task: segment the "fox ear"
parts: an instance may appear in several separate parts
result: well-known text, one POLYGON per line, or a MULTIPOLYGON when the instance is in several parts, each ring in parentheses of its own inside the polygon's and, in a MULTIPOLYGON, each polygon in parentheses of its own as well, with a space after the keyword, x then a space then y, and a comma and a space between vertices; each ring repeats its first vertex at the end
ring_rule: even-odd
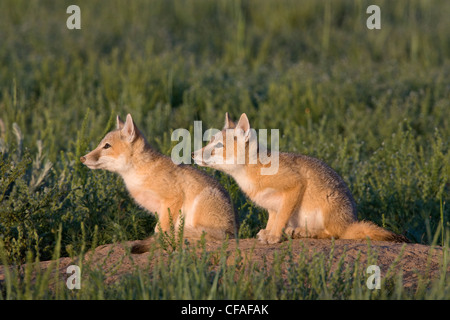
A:
POLYGON ((124 124, 124 123, 120 118, 118 114, 116 118, 117 124, 117 129, 121 129, 120 130, 123 128, 124 124))
POLYGON ((230 113, 226 112, 225 117, 225 122, 224 129, 234 129, 236 126, 236 124, 230 119, 229 114, 230 113))
POLYGON ((236 130, 242 130, 243 133, 245 138, 245 141, 249 141, 248 140, 250 136, 250 124, 247 115, 244 113, 243 113, 240 118, 237 125, 236 126, 236 130))
POLYGON ((132 118, 130 114, 128 114, 126 118, 126 121, 121 130, 121 136, 125 138, 130 142, 132 142, 135 140, 136 136, 136 129, 132 118))

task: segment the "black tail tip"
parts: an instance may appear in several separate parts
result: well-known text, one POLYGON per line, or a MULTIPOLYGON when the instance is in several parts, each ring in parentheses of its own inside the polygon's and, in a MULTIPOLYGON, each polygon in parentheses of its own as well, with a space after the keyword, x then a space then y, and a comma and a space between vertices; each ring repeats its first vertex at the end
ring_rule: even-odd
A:
POLYGON ((403 235, 395 234, 392 239, 393 242, 402 243, 411 243, 411 242, 407 237, 403 235))

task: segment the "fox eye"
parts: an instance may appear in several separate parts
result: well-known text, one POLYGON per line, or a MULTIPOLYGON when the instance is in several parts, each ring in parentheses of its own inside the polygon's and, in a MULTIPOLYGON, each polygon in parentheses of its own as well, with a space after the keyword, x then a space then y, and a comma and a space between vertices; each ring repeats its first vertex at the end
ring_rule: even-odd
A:
POLYGON ((103 148, 103 149, 107 149, 111 148, 111 145, 108 143, 106 143, 103 148))
POLYGON ((218 142, 215 146, 215 148, 222 148, 223 147, 223 143, 222 142, 218 142))

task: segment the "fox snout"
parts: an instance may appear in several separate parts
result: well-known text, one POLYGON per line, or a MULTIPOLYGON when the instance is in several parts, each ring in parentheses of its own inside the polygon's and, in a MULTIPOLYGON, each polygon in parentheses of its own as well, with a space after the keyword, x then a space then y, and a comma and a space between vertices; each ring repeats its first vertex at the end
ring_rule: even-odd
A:
POLYGON ((87 166, 88 168, 93 169, 98 169, 100 168, 99 163, 99 158, 100 156, 95 150, 79 158, 81 163, 87 166))

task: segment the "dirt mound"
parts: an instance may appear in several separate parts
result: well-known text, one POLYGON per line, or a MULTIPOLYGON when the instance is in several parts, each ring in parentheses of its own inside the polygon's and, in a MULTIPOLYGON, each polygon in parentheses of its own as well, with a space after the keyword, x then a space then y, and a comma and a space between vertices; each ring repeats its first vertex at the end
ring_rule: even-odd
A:
MULTIPOLYGON (((433 277, 437 276, 442 262, 443 247, 433 247, 417 244, 406 244, 387 242, 373 242, 369 245, 366 241, 352 240, 335 240, 333 246, 330 240, 302 239, 292 241, 294 260, 301 254, 306 254, 310 255, 323 253, 328 257, 333 249, 333 264, 337 264, 344 253, 344 262, 352 265, 358 258, 363 267, 367 262, 368 255, 377 256, 377 264, 380 268, 383 277, 396 260, 398 260, 394 271, 403 273, 404 287, 416 287, 418 279, 418 274, 433 277)), ((123 244, 113 244, 100 246, 86 255, 86 259, 90 261, 91 268, 97 268, 103 270, 106 274, 105 283, 112 283, 118 280, 122 276, 130 273, 138 267, 144 270, 152 263, 149 259, 151 253, 135 254, 127 254, 128 249, 134 242, 127 242, 123 244)), ((241 239, 238 244, 234 241, 230 241, 226 250, 228 255, 228 263, 233 263, 238 248, 243 256, 249 258, 255 263, 261 263, 266 262, 269 266, 273 261, 275 252, 284 250, 289 246, 287 242, 269 245, 259 243, 256 239, 241 239)), ((77 263, 70 258, 60 258, 59 263, 59 270, 63 277, 67 277, 66 271, 68 266, 77 263)), ((208 242, 205 247, 209 251, 219 251, 224 243, 220 242, 208 242)), ((41 271, 46 269, 55 261, 40 262, 41 271)), ((4 280, 4 269, 0 265, 0 281, 4 280)))

